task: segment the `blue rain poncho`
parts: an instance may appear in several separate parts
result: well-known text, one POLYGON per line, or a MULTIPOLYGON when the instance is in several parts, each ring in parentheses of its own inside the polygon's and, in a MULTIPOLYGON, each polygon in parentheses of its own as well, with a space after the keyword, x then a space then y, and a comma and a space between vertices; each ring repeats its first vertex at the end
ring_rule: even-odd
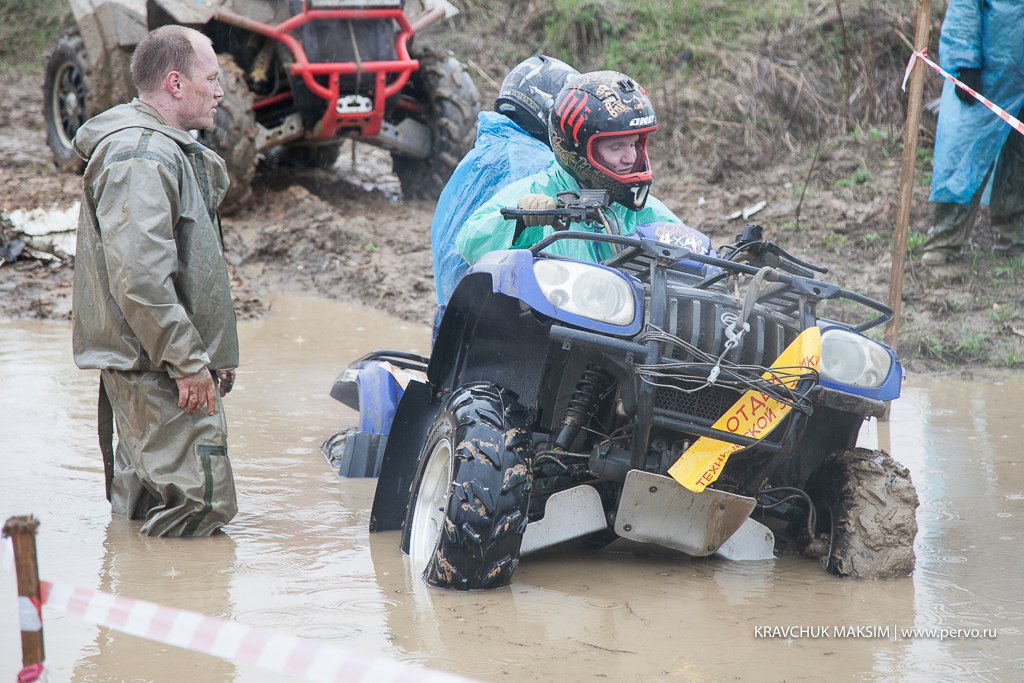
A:
POLYGON ((439 198, 431 226, 431 237, 435 287, 438 304, 444 306, 469 266, 455 248, 456 238, 465 220, 479 207, 499 190, 512 182, 530 175, 546 167, 554 157, 548 146, 530 135, 505 115, 486 110, 478 115, 477 139, 474 147, 459 163, 439 198))
MULTIPOLYGON (((983 95, 1016 117, 1024 101, 1024 0, 950 0, 942 27, 939 47, 940 65, 955 76, 960 68, 980 68, 983 95)), ((1017 133, 982 104, 966 105, 955 96, 953 84, 946 80, 943 90, 935 143, 930 202, 968 204, 981 186, 1009 135, 1017 133)))
MULTIPOLYGON (((554 232, 554 228, 547 226, 527 227, 513 243, 516 222, 502 218, 500 210, 506 207, 515 207, 519 198, 527 194, 541 194, 554 198, 559 193, 565 191, 581 192, 579 183, 556 162, 550 165, 544 170, 510 185, 499 192, 476 211, 466 222, 459 234, 457 245, 459 251, 468 262, 473 263, 490 251, 514 248, 527 248, 554 232)), ((614 202, 610 208, 617 218, 623 235, 634 234, 638 225, 662 221, 682 223, 664 204, 650 195, 643 210, 635 211, 614 202)), ((610 245, 580 240, 568 240, 551 245, 545 252, 583 261, 599 262, 611 257, 613 253, 610 245)), ((599 231, 587 225, 573 222, 568 229, 592 232, 599 231)))

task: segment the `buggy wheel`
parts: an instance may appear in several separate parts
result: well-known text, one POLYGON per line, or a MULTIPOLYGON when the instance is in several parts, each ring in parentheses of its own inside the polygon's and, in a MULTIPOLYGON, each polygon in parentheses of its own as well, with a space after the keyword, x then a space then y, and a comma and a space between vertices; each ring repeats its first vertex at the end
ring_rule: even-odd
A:
POLYGON ((213 128, 201 134, 201 140, 225 161, 230 179, 230 186, 220 208, 221 212, 226 215, 234 213, 242 208, 251 195, 251 186, 257 163, 255 114, 252 107, 254 99, 246 80, 244 72, 230 55, 220 54, 218 58, 220 69, 220 82, 225 95, 218 106, 213 128))
POLYGON ((405 197, 416 199, 437 199, 458 163, 472 147, 475 140, 476 118, 480 108, 477 89, 463 65, 448 52, 429 48, 416 51, 411 55, 420 61, 420 68, 411 78, 412 95, 424 106, 423 121, 431 131, 431 150, 426 158, 418 159, 392 154, 393 169, 399 180, 405 197))
POLYGON ((76 29, 72 28, 64 33, 46 58, 43 92, 43 114, 47 129, 47 142, 52 151, 55 164, 61 171, 78 172, 84 171, 85 163, 72 148, 73 138, 83 123, 102 110, 99 102, 105 90, 88 67, 82 39, 76 29))
POLYGON ((526 525, 531 484, 528 460, 530 441, 525 410, 514 394, 493 385, 478 384, 464 387, 453 394, 436 419, 425 442, 404 528, 413 569, 433 585, 461 590, 507 586, 518 564, 520 548, 526 525))
POLYGON ((866 579, 894 578, 910 574, 915 566, 914 542, 917 531, 915 511, 919 501, 908 470, 883 451, 854 448, 832 454, 812 475, 807 483, 807 491, 818 507, 826 511, 818 516, 821 524, 819 530, 829 535, 829 552, 823 559, 826 569, 836 576, 866 579))

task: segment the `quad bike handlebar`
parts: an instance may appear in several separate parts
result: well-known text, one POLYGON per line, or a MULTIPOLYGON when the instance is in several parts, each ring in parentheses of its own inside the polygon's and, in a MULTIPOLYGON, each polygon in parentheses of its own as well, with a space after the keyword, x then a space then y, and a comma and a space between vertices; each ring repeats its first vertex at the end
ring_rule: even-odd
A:
POLYGON ((763 238, 763 228, 759 225, 747 224, 733 244, 722 247, 722 257, 730 261, 746 262, 752 265, 779 268, 803 277, 814 277, 814 273, 825 274, 829 272, 827 267, 811 263, 794 256, 781 247, 763 238))
POLYGON ((616 216, 609 211, 610 197, 608 190, 582 189, 579 194, 570 190, 556 194, 556 208, 539 210, 527 210, 514 207, 507 207, 500 210, 501 216, 507 220, 521 219, 525 217, 548 217, 556 231, 568 230, 570 223, 597 223, 605 226, 611 234, 621 234, 616 216), (609 221, 609 214, 614 224, 614 232, 609 221))

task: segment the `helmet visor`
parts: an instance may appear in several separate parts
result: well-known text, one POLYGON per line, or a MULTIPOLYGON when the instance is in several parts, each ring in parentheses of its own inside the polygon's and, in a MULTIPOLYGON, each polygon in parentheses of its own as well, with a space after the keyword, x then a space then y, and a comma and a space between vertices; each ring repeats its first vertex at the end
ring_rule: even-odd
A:
POLYGON ((595 134, 587 142, 587 157, 590 164, 606 176, 625 184, 650 181, 652 177, 646 148, 648 136, 654 127, 644 129, 595 134))

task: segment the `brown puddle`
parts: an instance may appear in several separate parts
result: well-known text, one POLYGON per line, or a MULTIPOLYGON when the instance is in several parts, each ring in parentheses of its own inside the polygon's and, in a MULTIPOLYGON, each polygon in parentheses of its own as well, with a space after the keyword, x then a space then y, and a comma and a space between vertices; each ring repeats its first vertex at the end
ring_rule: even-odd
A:
MULTIPOLYGON (((379 347, 427 353, 430 330, 361 309, 318 300, 278 299, 269 318, 240 325, 243 360, 235 390, 227 400, 230 442, 241 511, 223 536, 195 541, 139 538, 136 523, 109 517, 95 435, 96 374, 74 368, 67 323, 0 322, 0 520, 29 512, 42 520, 37 541, 42 579, 137 598, 485 680, 591 681, 832 680, 838 673, 857 680, 1014 680, 1024 668, 1024 577, 1019 560, 1024 534, 1024 428, 1018 414, 1024 398, 1024 374, 993 383, 910 377, 888 423, 867 425, 862 443, 886 447, 910 469, 921 500, 916 573, 906 580, 859 582, 831 578, 812 560, 796 557, 750 563, 556 551, 524 559, 509 589, 466 594, 433 589, 411 576, 396 533, 367 534, 373 480, 341 480, 318 452, 322 441, 340 428, 355 425, 355 414, 328 396, 329 385, 350 360, 379 347), (912 628, 948 630, 945 638, 904 632, 912 628)), ((274 674, 121 634, 48 609, 43 611, 50 681, 274 681, 274 674)), ((13 680, 21 665, 14 578, 0 573, 0 680, 13 680)))

